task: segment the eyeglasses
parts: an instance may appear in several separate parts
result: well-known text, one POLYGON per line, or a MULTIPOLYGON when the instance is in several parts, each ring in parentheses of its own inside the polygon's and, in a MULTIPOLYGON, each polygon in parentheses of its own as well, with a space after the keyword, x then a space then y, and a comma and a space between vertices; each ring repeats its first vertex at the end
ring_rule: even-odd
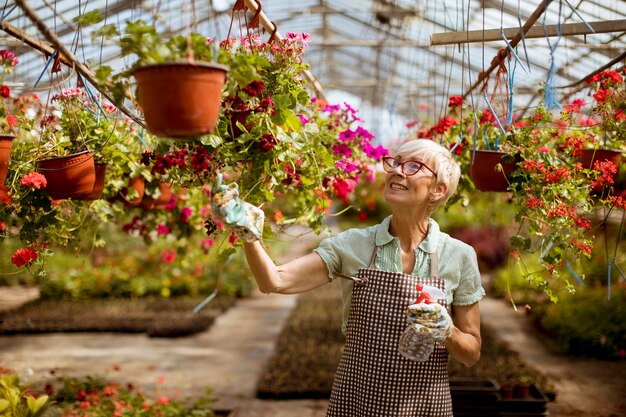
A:
POLYGON ((435 172, 423 163, 418 161, 413 161, 409 160, 401 163, 397 159, 390 157, 384 157, 382 161, 384 170, 389 173, 394 173, 399 166, 402 173, 407 176, 411 176, 418 173, 423 166, 429 171, 436 177, 437 175, 435 172))

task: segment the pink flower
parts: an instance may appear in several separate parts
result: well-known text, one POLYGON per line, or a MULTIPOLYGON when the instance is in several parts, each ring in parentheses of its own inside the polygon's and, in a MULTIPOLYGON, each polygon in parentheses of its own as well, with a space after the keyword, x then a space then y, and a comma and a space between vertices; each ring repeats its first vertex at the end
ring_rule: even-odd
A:
POLYGON ((13 127, 17 125, 18 121, 17 117, 14 115, 8 115, 6 118, 6 120, 7 124, 11 127, 13 127))
POLYGON ((184 223, 188 223, 192 214, 192 210, 188 207, 183 207, 185 208, 181 209, 180 221, 184 223))
POLYGON ((158 224, 157 227, 157 234, 160 235, 166 235, 170 234, 170 230, 168 226, 164 224, 158 224))
POLYGON ((45 176, 37 172, 32 172, 23 176, 21 180, 21 185, 27 187, 35 189, 41 189, 46 187, 47 183, 45 176))
POLYGON ((549 148, 547 146, 543 146, 538 149, 539 154, 540 153, 549 153, 551 152, 549 148))
POLYGON ((19 62, 18 58, 16 57, 14 53, 8 50, 1 50, 0 53, 0 65, 4 66, 5 68, 10 67, 15 67, 19 62))
POLYGON ((164 249, 161 253, 160 257, 163 262, 169 264, 175 261, 177 255, 175 250, 173 249, 164 249))

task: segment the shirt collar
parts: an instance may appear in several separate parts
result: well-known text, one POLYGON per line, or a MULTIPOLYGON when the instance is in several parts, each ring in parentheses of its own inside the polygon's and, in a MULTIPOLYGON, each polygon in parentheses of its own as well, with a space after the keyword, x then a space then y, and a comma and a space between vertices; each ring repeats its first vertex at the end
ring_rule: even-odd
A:
MULTIPOLYGON (((429 218, 429 226, 428 233, 425 239, 420 243, 419 248, 425 252, 430 253, 436 252, 439 241, 440 233, 440 229, 438 224, 433 219, 429 218)), ((389 233, 389 228, 392 216, 390 215, 381 222, 376 233, 375 242, 376 246, 382 246, 387 244, 396 238, 389 233)))

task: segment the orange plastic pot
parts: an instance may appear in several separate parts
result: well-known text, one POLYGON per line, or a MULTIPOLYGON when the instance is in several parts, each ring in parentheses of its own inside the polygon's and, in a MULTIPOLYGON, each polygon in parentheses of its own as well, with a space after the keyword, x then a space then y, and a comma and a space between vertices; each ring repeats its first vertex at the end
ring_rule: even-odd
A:
POLYGON ((8 171, 13 140, 16 137, 13 135, 8 135, 0 135, 0 184, 3 184, 6 179, 8 171))
POLYGON ((167 183, 160 182, 159 185, 160 195, 156 198, 151 197, 144 193, 143 199, 140 204, 140 207, 145 210, 163 209, 169 202, 171 198, 172 194, 171 183, 167 184, 167 183))
POLYGON ((100 198, 104 189, 107 163, 94 163, 95 174, 95 179, 94 186, 91 192, 84 197, 83 196, 83 200, 96 200, 100 198))
POLYGON ((213 131, 218 119, 221 106, 221 91, 226 78, 228 67, 222 65, 202 62, 195 63, 172 63, 158 64, 141 67, 135 70, 133 74, 137 81, 137 96, 144 115, 148 131, 159 137, 181 138, 204 135, 213 131))
POLYGON ((611 162, 618 168, 619 168, 622 156, 622 152, 613 150, 601 149, 582 149, 582 154, 579 158, 583 168, 588 169, 593 169, 593 166, 596 161, 607 161, 611 162))
POLYGON ((119 197, 123 202, 125 206, 130 207, 135 207, 139 206, 143 198, 145 190, 145 181, 143 177, 141 176, 130 179, 128 186, 123 189, 119 191, 119 197), (127 196, 129 192, 129 188, 135 189, 134 197, 129 199, 127 196))
POLYGON ((82 151, 82 152, 60 157, 50 158, 37 161, 36 166, 37 171, 44 175, 47 181, 46 190, 52 199, 82 199, 93 191, 96 176, 93 155, 92 151, 82 151))
POLYGON ((474 159, 470 167, 470 177, 476 188, 481 191, 492 192, 505 192, 508 188, 510 174, 518 168, 516 162, 509 163, 502 160, 506 153, 495 151, 486 151, 476 151, 472 155, 474 159), (501 164, 502 170, 499 169, 498 164, 501 164))

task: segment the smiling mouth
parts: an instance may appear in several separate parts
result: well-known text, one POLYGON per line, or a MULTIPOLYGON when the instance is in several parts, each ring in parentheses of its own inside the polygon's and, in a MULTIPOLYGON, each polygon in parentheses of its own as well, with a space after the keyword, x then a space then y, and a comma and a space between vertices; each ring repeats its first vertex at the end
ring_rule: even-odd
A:
POLYGON ((393 184, 390 184, 390 189, 399 190, 408 190, 408 188, 407 187, 400 184, 395 183, 391 183, 393 184))

